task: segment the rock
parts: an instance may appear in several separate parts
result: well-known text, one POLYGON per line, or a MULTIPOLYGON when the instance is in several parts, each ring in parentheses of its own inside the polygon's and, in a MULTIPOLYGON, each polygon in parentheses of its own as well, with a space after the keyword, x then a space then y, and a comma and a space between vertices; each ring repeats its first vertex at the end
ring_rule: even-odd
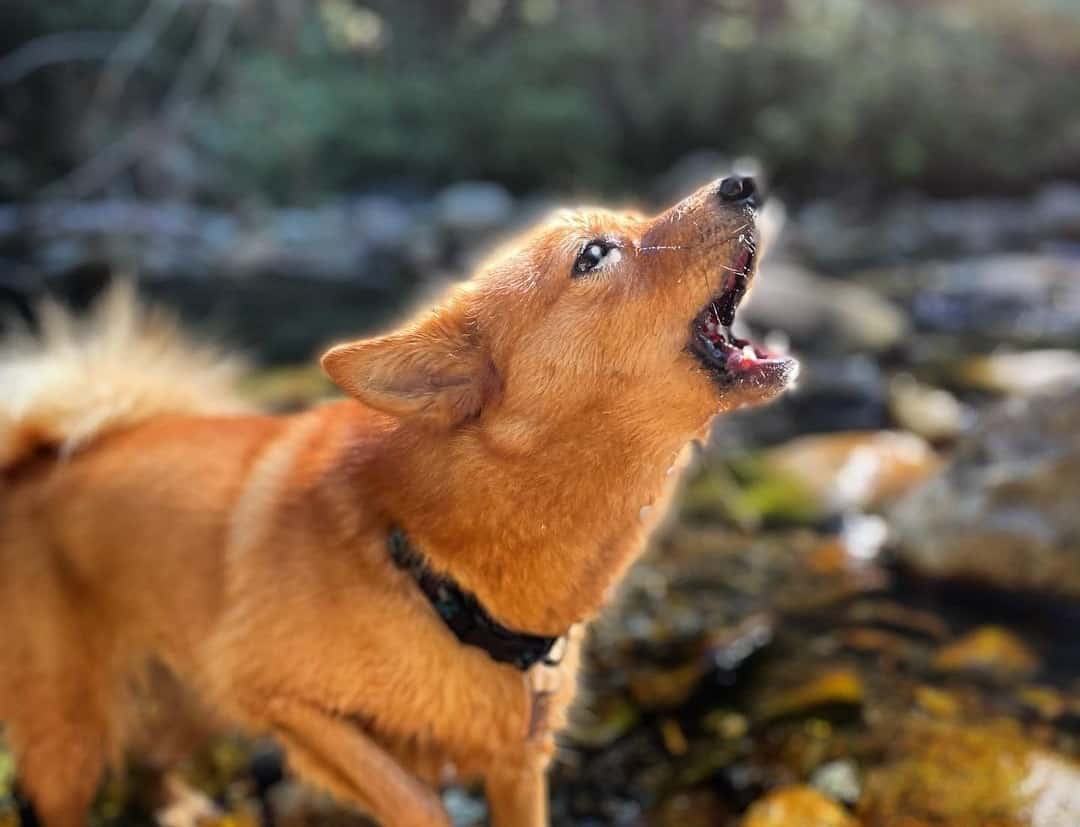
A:
POLYGON ((1059 692, 1051 687, 1036 685, 1028 685, 1020 688, 1017 692, 1017 699, 1022 706, 1031 711, 1044 720, 1051 721, 1056 720, 1066 715, 1069 710, 1068 700, 1059 692))
POLYGON ((948 441, 956 438, 971 421, 972 413, 948 391, 923 384, 909 374, 899 374, 889 384, 889 400, 890 412, 899 426, 932 442, 948 441))
POLYGON ((475 235, 490 233, 504 228, 513 215, 514 201, 509 192, 499 184, 479 181, 465 181, 450 185, 439 193, 435 200, 435 213, 438 223, 446 230, 454 234, 475 235))
POLYGON ((889 259, 919 260, 932 256, 954 257, 1036 247, 1048 240, 1073 241, 1080 237, 1080 188, 1075 183, 1062 181, 1045 186, 1033 199, 973 198, 958 200, 942 200, 919 197, 899 198, 881 210, 862 208, 855 204, 843 205, 834 200, 812 201, 797 213, 789 233, 791 248, 818 265, 844 269, 889 259))
POLYGON ((812 772, 811 785, 816 789, 833 800, 852 805, 857 802, 861 794, 861 784, 857 766, 851 760, 835 760, 822 765, 812 772))
POLYGON ((803 684, 788 688, 768 688, 755 706, 758 720, 770 720, 805 713, 814 710, 839 709, 849 710, 860 708, 864 699, 864 685, 858 673, 846 667, 834 667, 803 684))
POLYGON ((755 655, 768 646, 772 639, 775 620, 768 614, 751 614, 735 625, 706 633, 694 647, 693 657, 680 665, 669 667, 646 667, 635 669, 628 679, 628 687, 635 701, 644 709, 671 708, 683 705, 703 681, 723 685, 734 683, 736 673, 755 655))
POLYGON ((996 626, 982 626, 941 649, 933 660, 933 667, 940 672, 959 673, 971 673, 989 676, 1004 681, 1030 677, 1039 669, 1040 663, 1036 654, 1022 641, 1006 629, 996 626))
POLYGON ((888 535, 888 526, 880 516, 849 512, 843 516, 836 541, 842 546, 850 570, 852 565, 863 565, 878 558, 885 545, 888 535))
POLYGON ((225 827, 235 822, 238 827, 255 827, 258 821, 258 816, 250 812, 246 818, 239 814, 227 813, 211 799, 182 780, 179 776, 173 775, 167 777, 163 783, 167 796, 165 804, 154 812, 154 821, 161 827, 225 827))
POLYGON ((798 384, 770 406, 768 416, 762 416, 760 410, 748 409, 717 418, 710 441, 711 450, 724 457, 757 447, 771 445, 808 433, 882 429, 890 426, 885 378, 875 360, 864 354, 822 356, 799 352, 801 367, 798 384))
POLYGON ((596 748, 608 745, 629 731, 639 720, 640 714, 637 708, 624 698, 617 696, 609 696, 599 708, 589 711, 588 720, 574 723, 567 733, 573 742, 582 746, 596 748))
POLYGON ((661 708, 676 707, 684 702, 700 681, 704 671, 704 665, 698 658, 683 665, 667 669, 646 669, 632 675, 629 680, 629 689, 636 702, 646 708, 661 708))
POLYGON ((1080 767, 1065 756, 1031 745, 1014 724, 1004 722, 979 726, 965 726, 947 721, 911 719, 890 745, 890 754, 885 763, 869 772, 856 814, 868 825, 993 825, 997 827, 1063 827, 1080 823, 1080 767))
POLYGON ((1034 220, 1037 225, 1043 228, 1048 235, 1058 238, 1073 240, 1080 240, 1080 186, 1070 182, 1055 182, 1043 188, 1037 195, 1033 204, 1034 220))
POLYGON ((735 740, 744 737, 749 730, 749 722, 746 717, 736 712, 720 709, 709 712, 703 719, 703 726, 705 730, 724 740, 735 740))
POLYGON ((753 805, 748 811, 741 823, 741 827, 858 827, 859 822, 836 803, 810 787, 793 786, 776 790, 753 805))
POLYGON ((1027 395, 1059 386, 1080 384, 1080 354, 1072 350, 1035 350, 1031 351, 998 351, 986 356, 975 357, 965 360, 957 367, 956 377, 959 382, 970 388, 994 393, 1016 395, 1027 395))
POLYGON ((924 330, 948 332, 996 347, 1004 343, 1027 347, 1072 347, 1080 342, 1080 259, 1061 256, 1016 254, 992 256, 931 265, 908 275, 912 291, 912 312, 916 326, 924 330))
POLYGON ((682 513, 690 519, 723 519, 748 529, 759 527, 762 522, 801 523, 812 522, 818 518, 820 509, 816 494, 794 476, 773 473, 750 461, 742 463, 743 482, 740 486, 726 468, 718 466, 703 469, 690 480, 681 497, 682 513))
POLYGON ((956 696, 945 690, 927 685, 918 685, 913 691, 914 700, 920 709, 937 718, 946 719, 955 719, 961 710, 961 703, 956 696))
POLYGON ((355 198, 347 205, 348 225, 360 233, 370 244, 379 249, 401 249, 413 244, 413 233, 418 223, 414 212, 397 199, 383 195, 369 195, 355 198))
POLYGON ((906 636, 917 636, 940 642, 950 635, 949 626, 943 618, 933 612, 917 609, 892 601, 876 599, 860 601, 851 605, 845 615, 855 623, 870 624, 901 632, 906 636))
POLYGON ((884 351, 897 344, 907 333, 908 321, 900 310, 871 290, 856 283, 823 277, 790 263, 769 261, 763 268, 745 305, 740 311, 740 319, 754 327, 768 331, 782 331, 797 348, 819 351, 851 352, 884 351))
MULTIPOLYGON (((873 430, 887 427, 887 400, 884 381, 877 363, 863 353, 850 356, 840 356, 825 358, 803 358, 799 381, 795 389, 784 396, 773 410, 787 420, 787 435, 810 432, 830 432, 850 430, 873 430)), ((758 421, 771 418, 757 416, 758 421)))
POLYGON ((317 790, 310 785, 292 779, 288 779, 271 787, 267 794, 266 802, 275 827, 318 827, 331 824, 337 827, 372 827, 373 823, 353 809, 337 803, 326 793, 317 790))
POLYGON ((713 827, 726 823, 731 814, 729 810, 715 793, 705 789, 678 792, 666 799, 651 816, 648 823, 654 827, 713 827))
POLYGON ((899 559, 923 573, 934 577, 973 577, 1003 588, 1038 590, 1074 597, 1080 593, 1080 508, 1080 387, 1027 398, 1009 399, 992 410, 975 432, 957 446, 951 466, 904 497, 890 512, 893 539, 899 559))
POLYGON ((454 827, 478 827, 486 823, 487 811, 486 803, 477 796, 457 787, 451 787, 444 792, 442 797, 444 806, 450 816, 454 827))
POLYGON ((679 723, 672 718, 664 718, 660 723, 659 728, 662 740, 667 751, 671 755, 676 757, 685 755, 688 750, 688 742, 685 734, 679 723))
POLYGON ((897 634, 876 629, 859 627, 841 632, 835 637, 845 649, 874 655, 877 663, 884 668, 892 669, 899 665, 918 664, 922 658, 921 649, 909 640, 897 634))
POLYGON ((910 489, 923 481, 939 468, 939 459, 922 438, 910 433, 882 431, 878 432, 854 432, 801 437, 763 453, 760 463, 773 474, 792 479, 814 496, 824 512, 832 513, 875 506, 910 489))

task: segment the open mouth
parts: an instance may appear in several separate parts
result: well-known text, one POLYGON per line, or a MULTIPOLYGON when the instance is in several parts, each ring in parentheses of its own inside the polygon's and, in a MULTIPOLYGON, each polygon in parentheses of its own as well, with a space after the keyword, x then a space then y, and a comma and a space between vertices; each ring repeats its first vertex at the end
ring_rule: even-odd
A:
POLYGON ((690 349, 719 383, 727 384, 746 379, 754 381, 785 384, 794 377, 797 365, 794 359, 734 335, 732 329, 738 307, 748 291, 754 272, 756 249, 752 239, 744 242, 731 265, 724 268, 720 282, 721 288, 710 300, 692 322, 690 349))

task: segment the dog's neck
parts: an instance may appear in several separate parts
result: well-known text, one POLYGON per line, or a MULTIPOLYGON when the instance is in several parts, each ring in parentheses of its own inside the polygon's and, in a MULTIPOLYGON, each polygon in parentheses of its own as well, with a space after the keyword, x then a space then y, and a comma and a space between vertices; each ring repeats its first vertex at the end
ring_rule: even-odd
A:
POLYGON ((562 635, 573 624, 589 618, 599 610, 638 552, 678 477, 676 469, 682 450, 701 427, 682 433, 658 432, 659 425, 646 416, 618 418, 582 412, 568 428, 552 429, 537 449, 510 456, 492 448, 481 429, 461 428, 450 437, 400 422, 388 431, 384 449, 377 451, 361 474, 377 481, 372 493, 390 521, 402 525, 436 570, 441 570, 476 597, 502 623, 533 634, 562 635))

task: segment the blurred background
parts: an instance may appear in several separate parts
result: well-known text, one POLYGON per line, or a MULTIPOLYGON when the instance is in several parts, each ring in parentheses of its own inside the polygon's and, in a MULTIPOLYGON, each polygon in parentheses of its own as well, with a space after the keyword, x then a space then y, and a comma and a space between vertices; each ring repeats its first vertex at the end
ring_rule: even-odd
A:
MULTIPOLYGON (((346 0, 5 0, 0 18, 0 315, 32 320, 35 300, 49 293, 81 306, 116 275, 136 278, 145 293, 253 357, 247 392, 269 407, 286 411, 333 394, 311 359, 324 342, 381 327, 447 280, 463 276, 494 243, 558 205, 590 200, 659 208, 739 164, 769 178, 771 246, 741 325, 791 345, 805 367, 799 388, 774 406, 720 421, 670 522, 593 635, 581 706, 552 775, 555 825, 805 827, 1077 827, 1080 819, 1080 312, 1080 6, 1073 0, 346 0)), ((227 739, 191 761, 185 776, 221 806, 220 824, 365 824, 284 776, 271 745, 227 739)), ((95 811, 98 824, 148 824, 137 774, 108 780, 95 811)), ((10 759, 0 751, 0 826, 19 825, 10 759)), ((451 790, 446 796, 460 826, 483 823, 483 805, 472 790, 451 790)))

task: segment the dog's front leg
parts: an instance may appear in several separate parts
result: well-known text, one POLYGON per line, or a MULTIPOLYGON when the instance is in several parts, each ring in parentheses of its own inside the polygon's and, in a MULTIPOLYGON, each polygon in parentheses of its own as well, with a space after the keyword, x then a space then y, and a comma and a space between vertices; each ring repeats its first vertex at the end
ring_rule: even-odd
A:
POLYGON ((548 795, 546 775, 546 760, 533 766, 512 769, 506 768, 495 771, 485 779, 485 791, 490 811, 492 827, 548 827, 548 795))
POLYGON ((349 721, 330 715, 306 703, 290 700, 274 700, 269 706, 268 717, 275 734, 285 750, 288 761, 297 773, 346 801, 362 808, 375 817, 383 827, 451 827, 451 823, 436 793, 408 772, 377 744, 349 721))

